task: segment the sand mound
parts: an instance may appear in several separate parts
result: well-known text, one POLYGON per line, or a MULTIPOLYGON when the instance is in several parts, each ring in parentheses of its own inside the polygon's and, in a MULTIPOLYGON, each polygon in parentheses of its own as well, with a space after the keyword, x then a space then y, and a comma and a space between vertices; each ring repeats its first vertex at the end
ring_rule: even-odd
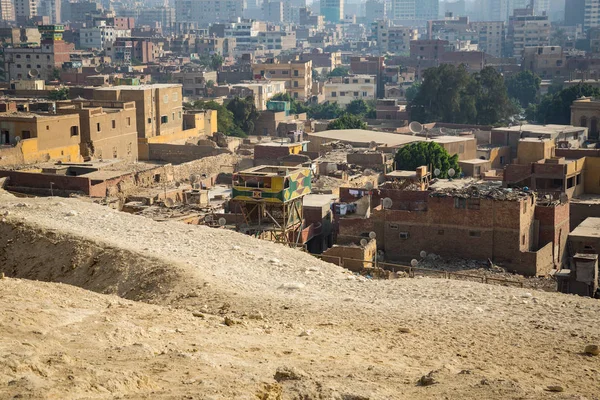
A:
POLYGON ((18 199, 0 192, 0 270, 12 277, 58 281, 147 303, 94 293, 68 285, 35 282, 11 278, 0 280, 0 398, 84 398, 316 399, 465 398, 597 398, 600 379, 600 358, 581 354, 586 344, 600 342, 597 320, 600 304, 593 299, 462 282, 431 279, 404 279, 384 281, 355 280, 344 270, 288 248, 227 231, 172 223, 160 223, 70 199, 18 199), (559 385, 565 392, 549 393, 546 388, 559 385))

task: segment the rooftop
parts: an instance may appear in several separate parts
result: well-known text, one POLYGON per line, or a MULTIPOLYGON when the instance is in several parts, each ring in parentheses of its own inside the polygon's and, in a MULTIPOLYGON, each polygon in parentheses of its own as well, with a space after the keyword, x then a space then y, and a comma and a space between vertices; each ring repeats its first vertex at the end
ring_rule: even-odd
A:
POLYGON ((568 235, 571 237, 595 237, 600 238, 600 218, 596 217, 588 217, 576 228, 568 235))
POLYGON ((545 125, 525 124, 523 125, 517 125, 510 127, 506 127, 494 128, 494 131, 499 132, 522 132, 528 134, 545 134, 553 136, 563 133, 574 133, 579 132, 585 129, 584 127, 577 127, 569 125, 545 125))
POLYGON ((476 158, 478 159, 460 160, 459 163, 472 164, 483 164, 488 163, 491 161, 489 160, 484 159, 480 159, 476 158))
POLYGON ((273 142, 258 143, 254 146, 259 147, 257 146, 266 147, 292 147, 304 144, 309 143, 309 141, 286 142, 281 141, 271 141, 273 142))
POLYGON ((179 84, 144 84, 142 85, 122 85, 106 87, 101 87, 95 88, 93 89, 103 91, 120 90, 145 90, 152 89, 175 88, 182 86, 179 84))
POLYGON ((283 166, 266 166, 262 165, 264 166, 260 166, 247 169, 238 173, 240 175, 269 176, 286 176, 296 172, 301 172, 306 170, 306 168, 291 167, 283 166))
POLYGON ((307 133, 308 138, 313 137, 318 137, 332 140, 338 140, 347 143, 352 143, 357 145, 366 147, 372 142, 382 145, 391 147, 398 146, 402 146, 410 143, 424 141, 425 138, 415 136, 367 130, 357 129, 347 129, 343 130, 328 130, 319 132, 307 133))
POLYGON ((330 194, 308 194, 303 199, 303 207, 314 207, 321 208, 324 206, 328 205, 338 197, 330 194))

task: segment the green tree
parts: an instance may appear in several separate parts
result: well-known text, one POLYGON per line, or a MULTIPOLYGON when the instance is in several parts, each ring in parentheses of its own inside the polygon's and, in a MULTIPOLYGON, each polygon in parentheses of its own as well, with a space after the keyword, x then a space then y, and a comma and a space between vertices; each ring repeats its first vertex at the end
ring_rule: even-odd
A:
POLYGON ((57 101, 58 100, 68 100, 69 98, 69 88, 65 87, 62 88, 53 90, 49 92, 48 97, 51 100, 57 101))
POLYGON ((258 118, 259 114, 254 102, 254 98, 250 95, 245 98, 236 97, 228 102, 226 107, 233 115, 233 121, 246 135, 253 134, 255 123, 258 118))
POLYGON ((340 77, 348 76, 349 74, 349 69, 344 67, 336 67, 327 75, 330 77, 340 77))
POLYGON ((570 125, 571 111, 570 109, 572 102, 581 97, 600 97, 600 89, 598 89, 586 84, 580 84, 562 90, 557 93, 545 95, 537 107, 527 109, 527 115, 528 119, 543 124, 555 124, 570 125))
POLYGON ((410 103, 411 118, 422 123, 437 122, 443 122, 463 124, 484 124, 493 125, 504 122, 516 112, 508 96, 502 75, 490 66, 475 74, 469 74, 464 65, 456 67, 448 64, 443 64, 438 67, 430 68, 424 72, 422 84, 418 87, 418 91, 410 103))
POLYGON ((417 94, 419 91, 421 85, 418 83, 414 83, 414 84, 407 88, 405 92, 405 97, 408 102, 412 102, 415 98, 417 94))
POLYGON ((350 129, 367 129, 367 124, 363 121, 361 117, 347 113, 345 113, 340 117, 332 121, 328 124, 327 129, 331 130, 350 129))
POLYGON ((527 108, 531 104, 536 103, 537 95, 540 87, 541 81, 540 77, 527 70, 512 76, 505 80, 507 90, 509 97, 517 99, 523 108, 527 108))
POLYGON ((340 117, 344 114, 344 110, 335 102, 328 102, 326 103, 310 105, 307 109, 307 114, 309 118, 314 119, 334 119, 340 117))
POLYGON ((221 55, 217 54, 213 54, 210 59, 210 67, 215 71, 219 71, 222 66, 224 62, 224 58, 221 55))
POLYGON ((189 109, 204 110, 210 109, 217 111, 217 130, 230 136, 244 137, 248 136, 234 123, 234 118, 233 113, 224 106, 212 100, 207 102, 198 100, 191 103, 185 103, 184 106, 189 109))
POLYGON ((271 98, 271 100, 276 101, 286 101, 290 103, 290 114, 301 114, 307 112, 307 106, 293 98, 289 93, 278 93, 271 98))
POLYGON ((212 80, 208 80, 206 83, 206 87, 209 88, 213 88, 215 86, 215 82, 212 80))
POLYGON ((461 171, 458 162, 458 154, 450 156, 448 152, 440 144, 431 141, 420 142, 412 143, 399 149, 395 156, 396 169, 413 171, 420 166, 428 166, 433 170, 437 168, 441 171, 439 177, 444 178, 448 177, 447 171, 452 168, 456 172, 455 176, 459 176, 461 171))
POLYGON ((61 77, 61 70, 58 68, 53 68, 52 73, 52 80, 57 81, 59 81, 61 77))

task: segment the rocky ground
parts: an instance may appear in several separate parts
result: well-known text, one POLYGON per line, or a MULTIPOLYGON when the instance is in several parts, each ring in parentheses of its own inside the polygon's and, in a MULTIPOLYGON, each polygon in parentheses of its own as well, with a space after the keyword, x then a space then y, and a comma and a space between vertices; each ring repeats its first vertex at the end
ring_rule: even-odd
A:
POLYGON ((161 223, 71 199, 18 199, 0 192, 0 269, 6 276, 0 283, 0 398, 63 399, 404 399, 600 399, 600 357, 584 354, 585 345, 600 343, 597 320, 600 308, 597 300, 546 292, 450 280, 423 278, 387 280, 367 280, 293 249, 223 230, 168 222, 161 223), (37 282, 33 279, 64 283, 37 282))

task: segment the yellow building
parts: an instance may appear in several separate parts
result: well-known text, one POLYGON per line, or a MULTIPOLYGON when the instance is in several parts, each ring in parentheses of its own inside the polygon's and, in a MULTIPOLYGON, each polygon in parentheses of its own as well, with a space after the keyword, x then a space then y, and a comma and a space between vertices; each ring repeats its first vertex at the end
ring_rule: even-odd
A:
POLYGON ((312 60, 302 61, 296 60, 285 63, 281 63, 275 59, 268 59, 267 62, 259 64, 252 64, 253 75, 254 79, 269 79, 275 81, 284 81, 286 92, 290 94, 293 98, 304 101, 308 100, 312 92, 312 60))
POLYGON ((0 114, 0 165, 17 165, 51 161, 74 162, 80 162, 80 127, 78 115, 56 115, 15 112, 0 114))

